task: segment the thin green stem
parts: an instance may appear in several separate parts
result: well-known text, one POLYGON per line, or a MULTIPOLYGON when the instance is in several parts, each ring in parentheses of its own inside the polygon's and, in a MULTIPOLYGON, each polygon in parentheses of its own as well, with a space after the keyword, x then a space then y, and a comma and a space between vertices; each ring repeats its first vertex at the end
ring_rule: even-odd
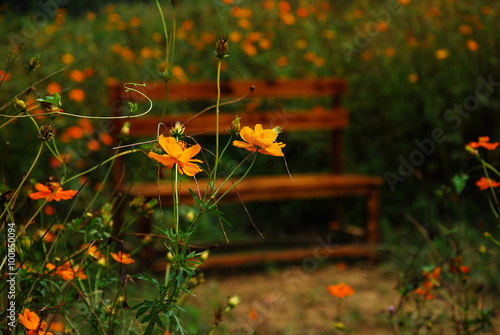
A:
POLYGON ((97 165, 87 170, 69 178, 63 183, 61 183, 61 186, 71 181, 80 177, 81 176, 93 171, 94 170, 99 166, 101 166, 121 156, 136 152, 142 152, 142 150, 140 149, 130 149, 132 150, 125 151, 115 155, 105 160, 99 165, 97 165))
POLYGON ((43 142, 39 148, 38 152, 30 168, 24 177, 16 190, 13 195, 11 199, 0 216, 0 220, 3 217, 10 207, 11 203, 15 200, 23 185, 30 175, 34 167, 38 161, 40 157, 42 150, 43 146, 43 142))
POLYGON ((217 173, 217 168, 219 160, 219 116, 220 94, 220 73, 221 69, 222 59, 219 59, 217 73, 217 92, 216 113, 216 157, 215 164, 213 172, 213 180, 214 186, 216 181, 217 173))
MULTIPOLYGON (((126 93, 128 93, 128 91, 132 91, 143 96, 143 97, 147 99, 150 105, 148 109, 144 112, 140 114, 135 115, 113 116, 93 116, 77 114, 67 113, 61 110, 54 112, 50 112, 38 114, 35 116, 53 115, 57 114, 58 115, 63 115, 72 117, 89 119, 108 120, 127 119, 132 118, 136 118, 141 117, 147 114, 152 110, 153 104, 152 100, 143 93, 131 87, 125 85, 143 86, 147 86, 145 84, 129 83, 125 83, 124 85, 126 93)), ((12 115, 0 114, 0 117, 13 118, 23 118, 28 117, 32 118, 33 116, 29 114, 27 115, 12 115)), ((30 109, 31 110, 39 106, 37 105, 30 109)))
POLYGON ((210 209, 214 208, 221 199, 229 192, 234 188, 245 178, 252 168, 255 162, 257 157, 257 153, 251 153, 235 168, 222 184, 217 190, 214 194, 213 196, 216 196, 217 194, 221 189, 230 179, 235 172, 251 155, 255 154, 255 156, 251 164, 247 170, 239 180, 232 184, 232 186, 217 199, 209 208, 210 209))
POLYGON ((169 92, 168 88, 169 78, 169 73, 168 73, 170 65, 169 64, 169 59, 170 41, 167 27, 161 6, 158 0, 156 0, 157 7, 160 14, 161 19, 164 32, 165 40, 166 38, 165 49, 165 68, 164 72, 165 78, 166 92, 164 106, 162 113, 161 122, 163 122, 165 116, 167 111, 168 94, 169 92))
MULTIPOLYGON (((164 31, 164 35, 166 39, 166 44, 165 49, 166 55, 168 55, 169 47, 169 43, 168 32, 165 20, 161 6, 158 0, 156 0, 156 4, 159 12, 160 14, 161 19, 164 31)), ((168 58, 166 58, 167 64, 168 62, 168 58)))

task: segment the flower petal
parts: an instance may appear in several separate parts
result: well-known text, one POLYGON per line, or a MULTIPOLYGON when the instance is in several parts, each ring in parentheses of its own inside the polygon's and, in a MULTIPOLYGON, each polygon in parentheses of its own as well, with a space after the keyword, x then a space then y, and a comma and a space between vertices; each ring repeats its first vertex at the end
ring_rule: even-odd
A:
POLYGON ((156 160, 160 163, 167 167, 171 169, 175 163, 176 164, 178 162, 176 158, 166 155, 160 155, 153 152, 149 152, 148 157, 156 160))
POLYGON ((198 144, 196 144, 183 151, 179 158, 179 161, 184 162, 188 162, 188 161, 199 153, 201 149, 201 146, 198 144))
POLYGON ((186 162, 188 163, 181 163, 179 167, 179 171, 181 174, 184 173, 188 176, 192 177, 196 174, 202 171, 202 170, 198 165, 191 162, 186 162))

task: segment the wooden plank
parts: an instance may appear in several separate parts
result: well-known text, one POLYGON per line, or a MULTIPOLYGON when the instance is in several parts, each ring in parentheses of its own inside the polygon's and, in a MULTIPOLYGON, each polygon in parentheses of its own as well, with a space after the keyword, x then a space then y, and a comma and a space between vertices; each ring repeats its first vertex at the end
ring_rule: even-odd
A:
MULTIPOLYGON (((378 188, 383 182, 382 178, 376 177, 348 175, 314 174, 303 174, 294 176, 292 181, 288 175, 266 176, 249 176, 239 183, 236 188, 228 192, 221 201, 228 202, 247 201, 265 201, 299 199, 356 196, 367 196, 374 188, 378 188)), ((189 189, 202 196, 208 182, 204 179, 185 178, 180 185, 179 194, 181 202, 188 203, 193 201, 189 189)), ((131 187, 129 196, 158 197, 158 186, 156 182, 149 183, 136 183, 131 187)), ((172 192, 170 183, 161 181, 159 191, 165 201, 172 201, 172 192)), ((219 195, 227 191, 233 185, 229 180, 222 188, 219 195)), ((122 185, 121 191, 125 193, 129 185, 122 185)))
MULTIPOLYGON (((319 245, 317 246, 293 249, 279 250, 259 250, 244 252, 215 255, 212 254, 200 268, 205 270, 229 267, 249 266, 250 265, 263 264, 267 262, 293 262, 302 261, 310 257, 314 259, 325 260, 329 258, 342 257, 366 257, 373 258, 378 255, 378 250, 373 246, 362 244, 350 244, 346 245, 333 246, 328 248, 319 245)), ((164 271, 166 267, 166 261, 154 262, 152 267, 154 271, 164 271)))
MULTIPOLYGON (((347 127, 349 123, 349 115, 346 109, 340 107, 332 110, 325 110, 320 113, 313 114, 309 111, 295 111, 284 114, 277 112, 271 112, 237 113, 233 114, 221 113, 219 117, 219 124, 222 133, 227 133, 236 114, 241 117, 241 127, 248 126, 253 129, 256 124, 262 124, 265 129, 269 129, 279 126, 284 132, 296 131, 341 129, 347 127)), ((190 120, 193 115, 166 116, 163 123, 168 127, 173 126, 176 121, 180 122, 186 127, 186 134, 193 135, 214 135, 216 127, 216 115, 212 112, 207 112, 190 120)), ((154 137, 157 130, 157 126, 161 121, 161 116, 157 115, 133 119, 122 119, 115 122, 117 128, 121 129, 124 123, 128 121, 131 124, 129 137, 154 137)), ((161 131, 166 130, 162 126, 161 131)))
MULTIPOLYGON (((233 98, 240 97, 249 92, 251 87, 253 87, 252 96, 257 97, 289 98, 294 97, 301 97, 306 98, 311 97, 332 96, 342 95, 347 92, 347 84, 345 80, 334 78, 320 78, 316 79, 292 79, 271 81, 255 80, 224 82, 221 83, 221 96, 227 98, 233 98)), ((170 83, 168 87, 168 96, 169 100, 209 100, 214 101, 217 96, 217 87, 216 82, 189 82, 185 83, 170 83)), ((121 83, 109 84, 108 91, 110 102, 119 99, 134 101, 146 101, 144 97, 131 91, 129 94, 125 93, 125 89, 121 83)), ((158 82, 148 82, 145 87, 137 86, 136 89, 142 92, 153 100, 161 100, 165 98, 166 91, 164 83, 158 82)))

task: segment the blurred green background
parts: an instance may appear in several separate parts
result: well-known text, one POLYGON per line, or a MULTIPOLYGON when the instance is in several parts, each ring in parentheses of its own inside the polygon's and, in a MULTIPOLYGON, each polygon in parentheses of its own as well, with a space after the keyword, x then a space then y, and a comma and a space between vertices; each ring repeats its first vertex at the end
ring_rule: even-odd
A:
MULTIPOLYGON (((469 226, 491 231, 497 225, 488 208, 486 195, 479 193, 474 183, 482 173, 464 150, 465 144, 482 136, 490 136, 493 142, 500 138, 498 109, 500 101, 499 43, 500 3, 492 0, 465 1, 451 0, 322 1, 228 0, 180 1, 176 17, 176 36, 173 81, 215 80, 217 60, 214 56, 214 45, 218 34, 229 35, 229 56, 224 63, 222 81, 253 78, 342 77, 349 81, 349 93, 342 103, 351 111, 351 125, 344 135, 345 171, 382 176, 390 181, 382 189, 382 214, 383 236, 389 239, 394 231, 407 225, 402 213, 408 213, 418 219, 432 234, 436 221, 453 224, 455 220, 466 216, 469 226), (459 195, 453 190, 452 177, 460 173, 471 174, 465 190, 459 195), (402 171, 402 160, 416 162, 409 171, 402 171), (432 139, 436 129, 442 129, 439 143, 432 139), (423 150, 415 141, 428 144, 423 150), (415 151, 429 151, 418 155, 415 151)), ((159 73, 165 66, 165 41, 159 13, 155 1, 32 1, 5 1, 0 10, 2 77, 0 96, 2 106, 20 90, 64 68, 35 86, 36 93, 21 97, 28 101, 55 91, 61 91, 64 111, 85 115, 110 115, 106 83, 159 79, 159 73), (41 53, 41 67, 25 80, 26 64, 36 51, 41 53)), ((89 123, 67 118, 56 118, 57 131, 70 171, 80 171, 97 163, 104 158, 112 142, 109 125, 104 122, 89 123)), ((30 144, 38 139, 30 120, 23 119, 0 131, 4 181, 10 188, 15 186, 31 163, 36 147, 30 144)), ((288 229, 298 232, 328 217, 328 204, 319 201, 296 204, 276 210, 273 204, 252 208, 255 221, 266 220, 274 224, 276 234, 288 229)), ((314 170, 324 167, 324 134, 309 134, 288 139, 287 154, 292 172, 308 165, 314 170)), ((39 165, 35 175, 41 180, 50 174, 60 175, 61 167, 47 156, 44 164, 39 165)), ((362 203, 346 200, 346 219, 358 220, 362 203)), ((160 1, 169 28, 172 21, 171 1, 160 1)), ((282 161, 266 160, 262 169, 283 170, 282 161)), ((104 173, 98 171, 90 185, 95 188, 104 173)), ((498 153, 487 158, 493 164, 499 160, 498 153)), ((147 162, 152 169, 155 162, 147 162)))

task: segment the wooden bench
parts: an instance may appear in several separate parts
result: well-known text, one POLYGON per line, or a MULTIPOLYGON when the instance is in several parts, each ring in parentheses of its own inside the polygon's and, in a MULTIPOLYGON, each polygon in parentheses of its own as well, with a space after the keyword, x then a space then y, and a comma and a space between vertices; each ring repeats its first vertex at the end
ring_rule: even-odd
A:
MULTIPOLYGON (((329 173, 312 172, 304 174, 293 174, 293 182, 288 174, 248 176, 237 187, 238 193, 231 191, 224 198, 224 202, 239 201, 249 202, 258 201, 283 201, 294 199, 339 198, 359 196, 366 198, 366 224, 362 231, 365 243, 337 246, 328 254, 338 256, 374 256, 376 252, 375 247, 378 240, 379 212, 379 190, 383 181, 380 177, 346 174, 342 170, 342 148, 341 133, 349 124, 349 115, 347 110, 341 106, 341 99, 347 90, 346 80, 329 78, 325 79, 297 79, 271 82, 258 80, 221 83, 221 102, 244 96, 251 87, 255 88, 248 99, 302 99, 306 104, 312 98, 326 97, 330 102, 330 106, 319 108, 315 105, 302 110, 281 112, 275 109, 271 111, 241 110, 236 113, 241 118, 241 127, 246 126, 253 128, 258 122, 265 128, 280 126, 283 132, 314 131, 331 131, 331 140, 328 151, 324 155, 331 155, 333 164, 329 173)), ((275 250, 265 253, 252 250, 245 253, 221 255, 219 259, 211 256, 205 265, 209 267, 236 265, 265 261, 296 260, 312 257, 317 251, 317 246, 294 250, 275 250)), ((216 101, 217 87, 215 82, 189 82, 187 83, 170 83, 168 90, 168 101, 207 101, 208 106, 216 101)), ((146 116, 138 118, 112 121, 117 135, 125 121, 131 122, 130 138, 146 137, 152 140, 156 135, 157 124, 161 122, 161 115, 146 116)), ((114 115, 118 115, 127 109, 123 107, 127 101, 145 101, 143 97, 137 94, 126 94, 122 84, 113 84, 109 87, 109 96, 114 115)), ((215 110, 211 110, 189 121, 185 126, 188 134, 214 134, 215 124, 215 110)), ((147 198, 158 197, 158 182, 138 182, 133 184, 130 189, 127 183, 117 186, 120 191, 127 192, 129 197, 143 196, 147 198)), ((139 89, 154 101, 165 100, 165 85, 153 83, 139 89)), ((193 178, 184 178, 180 193, 181 201, 193 201, 189 189, 197 189, 193 178)), ((194 115, 182 113, 178 115, 169 115, 162 121, 167 125, 174 121, 185 123, 194 115)), ((159 184, 163 204, 172 200, 172 192, 169 183, 164 182, 159 184)), ((220 128, 228 130, 235 113, 220 114, 220 128)), ((120 181, 123 169, 122 161, 118 159, 115 165, 116 182, 120 181)), ((198 188, 204 189, 204 179, 197 178, 198 188)), ((283 160, 275 158, 281 165, 283 160)), ((286 156, 287 146, 284 150, 286 156)))

